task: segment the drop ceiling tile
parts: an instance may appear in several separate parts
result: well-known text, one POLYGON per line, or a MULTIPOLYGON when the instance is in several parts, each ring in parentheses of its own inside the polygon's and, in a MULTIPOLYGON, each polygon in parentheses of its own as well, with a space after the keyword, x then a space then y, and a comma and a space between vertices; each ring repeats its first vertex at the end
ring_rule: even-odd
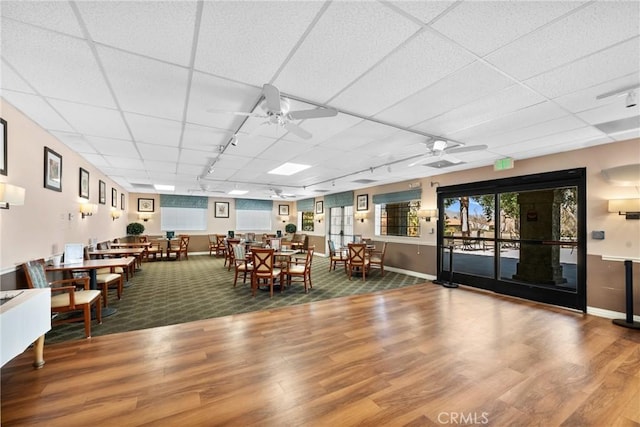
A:
POLYGON ((621 89, 633 86, 640 87, 640 72, 634 72, 627 75, 593 86, 555 98, 554 101, 573 113, 584 111, 609 104, 624 103, 625 97, 627 93, 622 93, 622 98, 619 94, 600 99, 595 99, 600 95, 621 89))
POLYGON ((567 116, 556 119, 547 121, 530 126, 524 126, 518 129, 485 138, 481 138, 476 141, 487 144, 492 148, 498 149, 503 146, 525 141, 529 141, 541 138, 548 135, 552 135, 586 127, 584 122, 572 116, 567 116))
POLYGON ((154 160, 145 158, 144 163, 146 170, 153 174, 157 172, 168 174, 175 174, 177 168, 177 164, 175 161, 165 160, 166 161, 158 160, 154 160))
POLYGON ((193 124, 185 124, 185 127, 181 146, 184 148, 190 148, 200 150, 212 151, 217 149, 218 146, 222 145, 226 145, 229 140, 233 136, 232 132, 223 131, 215 128, 193 124))
POLYGON ((143 161, 139 159, 134 158, 130 158, 115 156, 104 156, 109 165, 116 168, 127 169, 133 169, 141 171, 145 169, 143 161))
POLYGON ((157 160, 161 161, 174 162, 178 157, 179 150, 177 147, 161 146, 163 145, 153 144, 137 143, 136 145, 142 157, 145 161, 150 160, 157 160))
POLYGON ((336 2, 331 3, 276 79, 275 84, 283 91, 307 99, 319 102, 325 102, 399 46, 420 28, 417 24, 376 2, 336 2))
POLYGON ((29 118, 45 129, 50 130, 56 130, 72 132, 73 130, 69 124, 46 102, 42 98, 38 96, 7 90, 2 90, 2 97, 15 107, 20 110, 29 114, 29 118))
POLYGON ((6 61, 2 60, 0 63, 0 74, 1 78, 0 83, 0 93, 6 90, 12 90, 18 92, 30 94, 36 94, 36 92, 27 84, 25 80, 13 71, 13 69, 6 61))
POLYGON ((619 99, 616 103, 607 104, 597 108, 577 113, 576 116, 591 124, 596 124, 613 121, 630 117, 640 117, 640 105, 636 104, 634 107, 628 108, 625 105, 625 97, 619 99))
POLYGON ((375 118, 408 127, 413 126, 428 119, 433 118, 455 108, 463 106, 491 93, 498 91, 512 85, 513 81, 481 62, 477 61, 462 69, 442 79, 434 84, 384 111, 375 115, 375 118))
POLYGON ((68 2, 54 1, 3 1, 0 10, 2 17, 8 18, 25 23, 51 30, 71 35, 76 37, 83 38, 83 34, 70 5, 68 2))
POLYGON ((187 121, 193 123, 217 128, 234 132, 242 122, 244 118, 230 114, 234 112, 250 112, 261 96, 262 86, 256 87, 229 81, 202 73, 194 72, 193 74, 187 112, 187 121), (206 111, 216 109, 218 112, 206 111))
POLYGON ((38 91, 41 95, 99 106, 114 107, 115 105, 96 61, 86 42, 79 39, 7 20, 2 21, 2 56, 15 70, 20 76, 38 91))
POLYGON ((77 2, 76 4, 91 37, 96 43, 114 47, 139 54, 186 66, 190 63, 191 45, 194 34, 196 15, 196 2, 183 0, 178 2, 166 1, 151 1, 147 2, 139 1, 114 1, 77 2))
POLYGON ((124 113, 125 119, 133 135, 136 142, 143 142, 169 146, 179 146, 182 129, 181 122, 147 116, 131 113, 124 113))
POLYGON ((558 118, 567 116, 567 112, 553 102, 548 101, 515 111, 500 118, 471 127, 458 132, 454 132, 449 135, 452 139, 469 143, 480 144, 490 144, 493 135, 502 135, 523 128, 558 118))
POLYGON ((115 110, 70 102, 49 99, 50 104, 69 122, 76 132, 88 135, 97 135, 109 138, 129 139, 130 135, 119 112, 115 110))
POLYGON ((288 2, 286 6, 278 2, 251 2, 249 8, 246 2, 204 2, 202 19, 194 68, 221 76, 259 86, 272 80, 278 70, 323 6, 323 2, 288 2), (285 6, 286 13, 282 13, 285 6))
POLYGON ((93 147, 86 139, 83 135, 78 134, 69 132, 51 131, 50 133, 54 136, 61 142, 73 150, 78 153, 85 154, 97 154, 97 151, 93 147))
POLYGON ((570 144, 581 144, 594 139, 604 137, 601 132, 591 127, 581 128, 533 139, 517 143, 506 145, 495 151, 497 151, 503 155, 518 158, 526 158, 530 156, 528 153, 533 149, 537 150, 548 146, 553 151, 558 152, 558 146, 562 147, 562 151, 566 151, 570 144))
POLYGON ((504 115, 535 104, 544 102, 544 98, 533 92, 519 85, 514 85, 496 93, 461 107, 455 109, 433 119, 428 120, 413 127, 416 129, 434 133, 444 135, 499 118, 504 115))
POLYGON ((636 2, 594 2, 575 10, 575 12, 540 29, 495 52, 487 57, 489 61, 508 73, 519 79, 526 79, 579 59, 605 48, 633 37, 637 37, 639 32, 638 20, 640 3, 636 2))
POLYGON ((634 38, 602 52, 597 53, 525 81, 527 85, 550 98, 555 98, 585 88, 602 83, 611 79, 616 79, 629 74, 637 73, 640 68, 640 38, 634 38))
POLYGON ((182 120, 187 94, 188 73, 187 69, 144 58, 108 48, 98 47, 98 53, 115 94, 122 109, 126 111, 175 120, 182 120))
MULTIPOLYGON (((103 155, 86 152, 85 153, 81 153, 81 156, 87 160, 90 164, 102 170, 102 169, 107 167, 111 164, 102 156, 103 155)), ((102 172, 106 174, 108 173, 104 172, 102 172)))
POLYGON ((87 136, 86 139, 95 149, 99 153, 105 156, 120 156, 128 158, 139 159, 140 157, 133 142, 127 140, 87 136))
POLYGON ((418 1, 394 1, 390 5, 398 8, 408 13, 423 23, 429 23, 457 2, 453 1, 426 1, 422 2, 418 1))
POLYGON ((633 129, 635 130, 631 130, 613 135, 610 137, 616 141, 622 141, 635 138, 640 138, 640 129, 633 129))
POLYGON ((179 159, 180 163, 185 164, 199 165, 203 165, 218 157, 218 152, 196 150, 188 149, 181 149, 179 159))
POLYGON ((373 115, 420 90, 430 85, 472 62, 474 58, 465 51, 457 46, 429 32, 423 32, 398 49, 331 101, 332 105, 338 108, 353 111, 357 111, 366 116, 373 115))
POLYGON ((523 2, 485 2, 463 2, 435 22, 432 27, 456 42, 478 55, 483 56, 499 48, 548 23, 585 3, 576 1, 545 1, 523 2))

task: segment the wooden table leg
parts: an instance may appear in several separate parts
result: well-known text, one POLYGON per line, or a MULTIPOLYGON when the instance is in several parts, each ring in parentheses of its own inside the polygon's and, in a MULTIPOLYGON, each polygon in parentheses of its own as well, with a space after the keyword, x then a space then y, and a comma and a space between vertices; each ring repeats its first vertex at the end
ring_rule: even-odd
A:
POLYGON ((32 366, 36 369, 42 368, 45 363, 43 356, 45 336, 43 333, 34 343, 34 361, 32 366))

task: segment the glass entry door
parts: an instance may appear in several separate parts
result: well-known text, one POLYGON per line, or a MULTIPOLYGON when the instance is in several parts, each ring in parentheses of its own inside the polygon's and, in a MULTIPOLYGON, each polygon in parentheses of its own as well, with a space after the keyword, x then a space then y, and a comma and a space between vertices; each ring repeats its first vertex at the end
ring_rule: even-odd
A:
POLYGON ((336 248, 345 247, 348 243, 353 242, 353 206, 346 206, 344 207, 333 207, 329 209, 329 226, 328 231, 329 235, 329 239, 333 241, 336 248))
POLYGON ((443 188, 438 194, 440 207, 438 280, 465 284, 519 297, 578 309, 586 310, 586 265, 585 186, 584 169, 569 174, 565 171, 539 175, 537 183, 523 177, 475 184, 476 190, 471 183, 462 188, 443 188))

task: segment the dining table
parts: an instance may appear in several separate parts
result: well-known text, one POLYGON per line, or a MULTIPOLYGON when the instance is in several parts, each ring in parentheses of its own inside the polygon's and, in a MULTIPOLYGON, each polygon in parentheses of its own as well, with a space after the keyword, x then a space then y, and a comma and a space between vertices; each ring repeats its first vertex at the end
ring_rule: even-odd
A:
MULTIPOLYGON (((142 262, 142 258, 146 249, 142 247, 128 247, 130 248, 120 247, 122 248, 102 249, 96 249, 88 251, 89 257, 94 258, 116 257, 131 256, 136 257, 136 263, 135 263, 137 270, 141 269, 142 262)), ((131 272, 133 275, 133 270, 131 272)), ((127 279, 128 281, 128 274, 127 279)))
MULTIPOLYGON (((50 265, 46 267, 46 271, 55 272, 88 272, 90 280, 90 288, 93 290, 98 290, 97 279, 97 269, 121 267, 124 269, 130 268, 136 261, 136 257, 122 257, 119 258, 90 259, 75 263, 62 263, 56 266, 50 265)), ((115 314, 117 310, 111 307, 102 307, 102 316, 105 317, 115 314)))

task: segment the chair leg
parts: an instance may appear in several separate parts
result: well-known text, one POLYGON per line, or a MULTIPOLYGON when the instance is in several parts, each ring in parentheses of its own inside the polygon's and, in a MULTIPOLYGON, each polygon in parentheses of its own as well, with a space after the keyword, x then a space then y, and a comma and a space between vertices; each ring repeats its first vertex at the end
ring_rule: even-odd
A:
MULTIPOLYGON (((91 307, 89 303, 85 304, 83 308, 84 316, 84 322, 85 334, 86 338, 90 338, 91 336, 91 307)), ((100 305, 100 302, 98 301, 96 309, 97 310, 100 305)))
POLYGON ((96 301, 96 319, 98 320, 98 324, 102 324, 102 314, 101 310, 102 310, 101 306, 100 301, 96 301))

